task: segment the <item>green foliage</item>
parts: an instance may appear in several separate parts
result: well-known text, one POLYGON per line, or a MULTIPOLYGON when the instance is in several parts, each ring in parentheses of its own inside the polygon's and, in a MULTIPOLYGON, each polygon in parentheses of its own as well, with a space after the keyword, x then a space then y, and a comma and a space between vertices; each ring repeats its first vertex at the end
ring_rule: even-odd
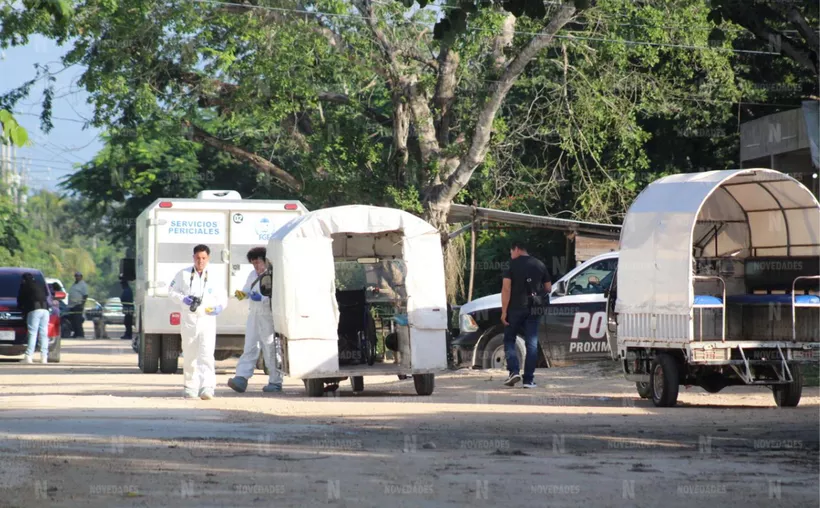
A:
POLYGON ((27 132, 23 127, 19 125, 10 112, 0 109, 0 144, 11 144, 17 146, 26 146, 30 145, 27 132))
POLYGON ((103 300, 110 296, 118 296, 119 259, 123 257, 121 248, 108 242, 99 224, 82 213, 84 206, 79 200, 62 197, 49 191, 42 191, 29 197, 24 209, 19 211, 3 192, 0 196, 0 266, 21 266, 40 270, 48 277, 59 278, 68 288, 73 282, 73 275, 76 270, 83 273, 92 297, 103 300), (10 243, 6 233, 11 228, 16 234, 10 243))

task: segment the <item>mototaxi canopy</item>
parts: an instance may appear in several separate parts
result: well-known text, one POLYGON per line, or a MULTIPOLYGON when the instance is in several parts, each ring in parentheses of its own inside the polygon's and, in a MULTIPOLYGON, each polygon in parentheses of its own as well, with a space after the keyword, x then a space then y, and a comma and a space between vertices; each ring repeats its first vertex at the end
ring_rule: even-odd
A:
POLYGON ((350 205, 313 211, 290 221, 272 235, 268 244, 268 257, 272 264, 272 310, 275 330, 289 340, 314 339, 336 341, 339 315, 335 283, 335 261, 370 257, 403 259, 406 271, 404 279, 409 326, 421 330, 445 331, 447 326, 445 279, 440 233, 427 222, 409 213, 395 209, 363 205, 350 205))
MULTIPOLYGON (((742 169, 671 175, 655 181, 642 191, 627 212, 620 239, 616 310, 624 318, 625 324, 634 323, 636 329, 652 329, 655 334, 684 338, 689 334, 694 295, 693 287, 694 259, 703 257, 739 259, 762 256, 820 256, 820 204, 809 190, 790 176, 771 169, 742 169)), ((623 327, 619 323, 619 337, 623 327)), ((633 328, 630 324, 623 331, 633 328)))

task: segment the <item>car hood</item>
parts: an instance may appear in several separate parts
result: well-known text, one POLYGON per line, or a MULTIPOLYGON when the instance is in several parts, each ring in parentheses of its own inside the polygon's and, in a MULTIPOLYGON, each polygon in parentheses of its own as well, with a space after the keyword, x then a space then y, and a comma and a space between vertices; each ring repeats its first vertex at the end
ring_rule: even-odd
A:
POLYGON ((0 298, 0 308, 4 308, 10 310, 17 310, 17 301, 16 297, 14 298, 0 298))
POLYGON ((501 305, 501 293, 495 294, 476 299, 460 307, 459 314, 470 314, 479 311, 489 309, 500 309, 501 305))

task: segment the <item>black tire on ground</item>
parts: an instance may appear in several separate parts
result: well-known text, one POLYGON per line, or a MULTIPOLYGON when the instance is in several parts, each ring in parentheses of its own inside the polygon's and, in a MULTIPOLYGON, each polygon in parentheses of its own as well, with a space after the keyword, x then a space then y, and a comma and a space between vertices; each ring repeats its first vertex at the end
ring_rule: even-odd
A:
POLYGON ((215 350, 214 353, 214 359, 217 361, 222 361, 227 359, 233 356, 233 351, 229 350, 215 350))
POLYGON ((324 381, 321 379, 306 379, 304 381, 306 392, 309 397, 321 397, 324 393, 324 381))
POLYGON ((61 359, 61 337, 58 337, 55 342, 54 348, 49 352, 48 357, 48 363, 60 363, 61 359))
POLYGON ((72 329, 70 320, 65 317, 61 319, 61 338, 71 338, 72 333, 72 329))
POLYGON ((801 399, 803 384, 803 378, 800 365, 795 363, 789 365, 793 380, 791 383, 782 385, 773 385, 772 388, 775 401, 778 407, 796 407, 801 399))
POLYGON ((161 335, 155 334, 146 334, 141 338, 139 356, 140 364, 140 370, 144 373, 148 374, 157 372, 159 368, 159 362, 161 351, 161 335))
POLYGON ((651 397, 655 406, 660 407, 671 407, 676 404, 679 390, 679 383, 678 366, 674 357, 668 354, 662 353, 655 357, 652 363, 651 378, 650 376, 651 397))
POLYGON ((364 385, 363 376, 351 376, 350 379, 352 387, 352 392, 360 392, 364 390, 364 385))
POLYGON ((260 354, 257 360, 256 367, 257 370, 261 370, 266 374, 264 375, 268 375, 270 374, 269 369, 266 364, 264 360, 264 356, 260 351, 260 354))
MULTIPOLYGON (((503 331, 494 336, 486 345, 481 353, 481 365, 483 369, 506 369, 506 360, 504 348, 504 336, 503 331)), ((526 346, 522 338, 517 337, 516 342, 516 348, 518 352, 519 362, 519 367, 523 370, 526 353, 526 346)))
POLYGON ((651 397, 651 388, 650 383, 636 382, 637 391, 640 397, 644 399, 647 399, 651 397))
POLYGON ((418 395, 427 396, 432 394, 434 390, 435 386, 435 379, 434 374, 413 374, 414 385, 418 395))
POLYGON ((164 335, 162 338, 160 364, 160 370, 162 373, 173 374, 178 371, 178 360, 181 350, 181 336, 177 335, 164 335))

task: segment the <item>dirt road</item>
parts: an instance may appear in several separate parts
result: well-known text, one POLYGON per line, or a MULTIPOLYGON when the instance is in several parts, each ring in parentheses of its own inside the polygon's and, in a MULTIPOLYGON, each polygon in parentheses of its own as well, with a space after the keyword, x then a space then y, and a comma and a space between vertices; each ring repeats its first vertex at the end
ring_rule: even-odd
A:
POLYGON ((461 371, 440 376, 432 397, 417 397, 411 382, 387 377, 365 378, 365 391, 354 395, 345 381, 335 396, 307 400, 301 382, 287 378, 284 395, 262 394, 263 378, 254 377, 247 393, 239 395, 225 386, 236 360, 219 362, 217 399, 208 401, 181 399, 181 375, 141 375, 127 340, 65 340, 61 365, 29 365, 0 361, 0 506, 28 507, 191 506, 337 506, 348 507, 425 506, 637 506, 641 507, 746 506, 818 506, 818 388, 807 389, 799 408, 778 410, 768 389, 729 389, 712 396, 696 388, 682 391, 678 408, 659 409, 638 397, 633 387, 606 365, 545 370, 537 374, 538 390, 501 388, 502 372, 461 371))

